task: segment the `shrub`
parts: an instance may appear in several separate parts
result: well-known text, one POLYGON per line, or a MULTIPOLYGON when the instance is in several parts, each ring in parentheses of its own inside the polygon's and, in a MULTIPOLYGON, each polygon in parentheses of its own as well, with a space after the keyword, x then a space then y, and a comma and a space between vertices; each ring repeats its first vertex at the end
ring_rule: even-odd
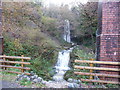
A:
MULTIPOLYGON (((32 58, 32 60, 30 60, 31 64, 32 65, 24 65, 30 67, 35 73, 47 80, 50 79, 51 79, 50 70, 51 72, 52 68, 54 65, 56 61, 57 51, 56 52, 55 47, 50 45, 51 44, 45 45, 45 44, 42 46, 43 45, 39 46, 31 45, 28 43, 21 43, 19 42, 18 44, 18 40, 14 39, 11 39, 5 38, 4 43, 4 54, 7 55, 14 56, 18 56, 22 55, 27 56, 32 58)), ((17 65, 16 63, 15 66, 17 65)))
POLYGON ((88 60, 92 58, 94 58, 94 54, 90 52, 87 53, 85 50, 80 49, 80 47, 75 47, 77 48, 74 48, 72 53, 71 54, 71 62, 70 60, 71 64, 70 67, 71 65, 71 70, 67 71, 64 78, 67 80, 69 78, 77 79, 84 78, 82 79, 87 79, 90 77, 88 76, 78 75, 74 74, 74 71, 77 71, 80 72, 78 71, 83 72, 89 72, 89 70, 83 69, 78 69, 74 70, 74 65, 76 65, 80 66, 78 65, 83 66, 89 66, 89 64, 83 63, 74 63, 75 58, 76 59, 81 60, 88 60))
POLYGON ((32 61, 32 63, 31 67, 34 72, 38 75, 42 77, 42 78, 47 80, 52 79, 50 73, 50 72, 52 69, 53 64, 54 66, 55 60, 51 60, 45 59, 41 57, 38 57, 36 58, 32 61))

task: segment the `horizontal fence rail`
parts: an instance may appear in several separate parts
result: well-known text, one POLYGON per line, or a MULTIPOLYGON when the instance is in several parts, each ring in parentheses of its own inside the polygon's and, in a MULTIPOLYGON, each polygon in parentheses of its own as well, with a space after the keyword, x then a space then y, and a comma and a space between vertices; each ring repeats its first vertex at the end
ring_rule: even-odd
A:
POLYGON ((86 63, 99 64, 107 64, 116 65, 120 65, 120 62, 116 62, 104 61, 96 61, 84 60, 75 60, 75 62, 82 63, 86 63))
POLYGON ((1 63, 0 67, 2 67, 2 70, 0 70, 1 71, 3 71, 13 73, 19 74, 26 73, 24 74, 29 75, 31 74, 24 71, 26 70, 30 70, 30 68, 28 67, 23 66, 25 65, 29 65, 32 63, 23 61, 25 60, 29 60, 32 58, 28 57, 24 57, 23 55, 21 56, 12 56, 0 55, 0 59, 1 57, 0 62, 1 63), (18 72, 6 70, 8 68, 20 69, 21 71, 22 72, 18 72), (21 61, 9 61, 12 59, 16 59, 14 60, 21 59, 21 61), (15 64, 21 64, 21 66, 14 66, 15 64), (8 66, 8 64, 9 64, 9 65, 8 66), (13 64, 14 64, 14 65, 13 65, 13 64))
POLYGON ((30 65, 30 62, 26 62, 14 61, 3 61, 1 58, 0 63, 7 63, 20 64, 25 64, 30 65))
POLYGON ((120 84, 120 82, 109 81, 99 80, 87 79, 81 79, 81 81, 90 82, 95 82, 100 83, 113 84, 120 84))
POLYGON ((30 60, 32 58, 28 57, 16 56, 10 56, 0 55, 0 58, 4 58, 13 59, 23 59, 30 60))
POLYGON ((99 70, 112 71, 120 71, 120 69, 118 68, 110 68, 98 67, 93 67, 81 66, 74 66, 74 68, 79 69, 84 69, 95 70, 99 70))
MULTIPOLYGON (((6 72, 18 74, 22 74, 22 72, 18 72, 5 70, 0 70, 0 72, 4 72, 2 71, 6 72)), ((30 75, 30 73, 23 72, 25 73, 23 74, 30 75)))
POLYGON ((74 72, 74 74, 83 75, 87 75, 98 76, 111 77, 120 78, 120 75, 114 75, 104 74, 96 73, 92 73, 80 72, 74 72))
POLYGON ((113 78, 118 78, 119 80, 120 76, 120 75, 107 74, 101 73, 94 73, 93 70, 97 70, 108 71, 120 72, 120 69, 118 68, 113 68, 99 67, 95 67, 94 64, 99 64, 114 65, 118 65, 119 67, 120 63, 120 62, 105 61, 94 61, 94 59, 89 59, 91 60, 77 60, 73 61, 76 63, 74 64, 79 63, 86 63, 90 66, 86 66, 74 65, 74 69, 77 70, 78 69, 85 70, 83 69, 90 70, 89 72, 74 71, 74 74, 81 75, 85 76, 83 75, 90 76, 90 79, 81 79, 81 81, 86 82, 95 82, 99 83, 114 84, 120 84, 119 82, 115 81, 109 81, 99 80, 95 80, 94 81, 93 76, 108 77, 113 78))
POLYGON ((26 67, 20 67, 12 66, 4 65, 0 65, 0 67, 13 68, 17 69, 21 69, 30 70, 30 68, 26 67))

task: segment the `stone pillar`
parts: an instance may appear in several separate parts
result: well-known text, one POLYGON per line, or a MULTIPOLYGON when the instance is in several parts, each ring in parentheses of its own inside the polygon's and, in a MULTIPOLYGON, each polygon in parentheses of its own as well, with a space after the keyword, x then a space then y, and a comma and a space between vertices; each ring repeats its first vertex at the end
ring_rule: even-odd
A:
POLYGON ((2 4, 1 0, 0 1, 0 55, 4 54, 3 53, 3 42, 2 29, 2 4))
MULTIPOLYGON (((99 8, 99 22, 98 26, 99 26, 98 30, 97 41, 98 41, 97 46, 98 46, 97 51, 97 60, 102 61, 110 61, 119 62, 120 60, 120 2, 103 2, 98 4, 100 5, 99 8)), ((111 74, 119 74, 119 72, 105 71, 100 71, 100 73, 111 74)), ((100 65, 100 67, 118 68, 119 68, 119 66, 111 65, 100 65)), ((119 79, 107 78, 103 78, 103 79, 111 81, 109 80, 115 80, 115 81, 119 79)))

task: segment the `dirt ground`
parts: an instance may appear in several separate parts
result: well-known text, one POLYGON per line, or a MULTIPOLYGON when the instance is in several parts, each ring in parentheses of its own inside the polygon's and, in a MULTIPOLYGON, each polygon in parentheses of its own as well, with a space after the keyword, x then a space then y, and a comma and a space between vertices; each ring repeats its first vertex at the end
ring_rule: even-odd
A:
POLYGON ((3 80, 1 81, 0 82, 2 85, 1 84, 2 87, 0 88, 26 88, 22 86, 21 86, 18 84, 14 82, 11 82, 3 80))

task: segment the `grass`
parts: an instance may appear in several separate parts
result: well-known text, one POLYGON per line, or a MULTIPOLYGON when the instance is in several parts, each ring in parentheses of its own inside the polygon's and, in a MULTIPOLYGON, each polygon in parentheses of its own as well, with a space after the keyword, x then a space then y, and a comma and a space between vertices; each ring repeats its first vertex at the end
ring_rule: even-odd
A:
MULTIPOLYGON (((88 52, 87 48, 86 50, 82 49, 80 49, 80 45, 79 47, 74 48, 72 53, 71 54, 71 60, 70 64, 71 62, 70 68, 71 66, 71 70, 67 71, 64 78, 67 80, 69 78, 78 79, 76 80, 85 79, 89 79, 89 76, 82 75, 78 75, 74 74, 75 71, 80 72, 88 72, 91 70, 83 69, 74 69, 74 67, 75 65, 80 66, 89 66, 89 64, 85 63, 75 63, 74 61, 75 59, 82 60, 87 60, 94 59, 94 55, 95 56, 92 52, 88 52)), ((84 84, 88 85, 90 83, 84 82, 81 83, 84 84)))
MULTIPOLYGON (((91 66, 89 64, 85 63, 75 63, 74 61, 75 59, 82 60, 88 60, 96 58, 93 56, 95 56, 92 52, 88 52, 83 49, 78 48, 81 46, 77 47, 76 47, 71 54, 71 59, 72 57, 71 63, 71 67, 72 69, 66 72, 68 73, 65 74, 65 78, 67 81, 68 78, 79 79, 89 79, 90 76, 82 75, 78 75, 74 74, 75 71, 80 72, 88 72, 88 74, 90 70, 84 69, 74 69, 74 67, 75 65, 80 66, 91 66)), ((103 85, 100 83, 94 83, 82 82, 82 84, 84 84, 88 86, 90 85, 94 87, 95 88, 101 88, 99 87, 104 88, 100 86, 103 85)), ((103 84, 106 88, 118 88, 118 85, 112 84, 103 84)), ((94 66, 96 65, 95 63, 94 66)))
POLYGON ((1 76, 0 74, 0 80, 4 80, 8 81, 13 82, 16 80, 17 76, 16 74, 4 72, 2 72, 4 71, 0 72, 1 76))
MULTIPOLYGON (((34 83, 30 81, 28 81, 25 79, 22 80, 18 82, 18 83, 23 86, 29 88, 42 88, 46 87, 46 86, 40 83, 34 83)), ((16 83, 17 74, 10 73, 4 72, 0 72, 0 80, 4 80, 10 82, 15 82, 16 83)))
POLYGON ((47 87, 41 83, 34 83, 30 81, 29 81, 26 79, 21 79, 23 80, 19 81, 19 84, 28 88, 40 88, 47 87))
POLYGON ((104 86, 111 88, 120 88, 120 86, 115 84, 107 84, 104 86))

